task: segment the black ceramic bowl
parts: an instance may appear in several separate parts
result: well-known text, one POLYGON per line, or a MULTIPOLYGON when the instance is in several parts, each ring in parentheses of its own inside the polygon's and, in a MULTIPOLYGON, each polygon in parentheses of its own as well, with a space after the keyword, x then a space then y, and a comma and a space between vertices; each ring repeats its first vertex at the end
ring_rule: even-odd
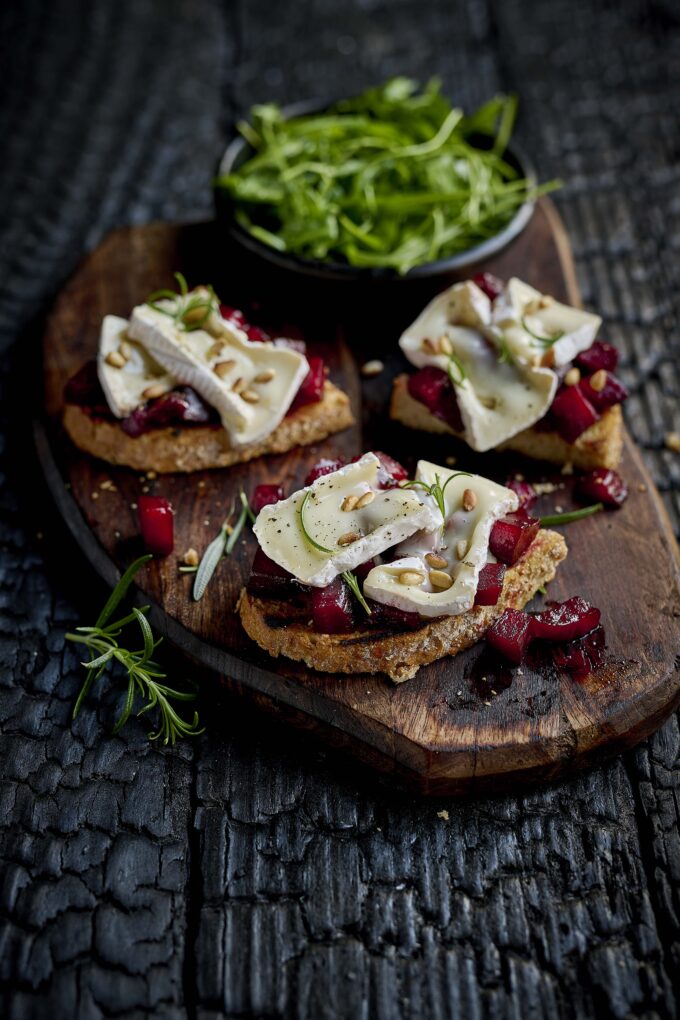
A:
MULTIPOLYGON (((396 279, 424 280, 463 272, 477 266, 509 245, 527 227, 534 210, 535 200, 527 200, 517 211, 512 219, 500 233, 478 245, 445 259, 416 266, 402 277, 392 268, 359 267, 340 262, 305 259, 294 254, 279 251, 255 238, 236 221, 234 204, 226 188, 215 187, 215 197, 217 217, 237 244, 248 250, 252 254, 280 268, 322 279, 355 282, 396 279)), ((239 167, 253 155, 254 150, 243 138, 237 137, 229 144, 218 166, 218 176, 225 176, 239 167)), ((532 164, 514 143, 505 150, 504 159, 532 184, 536 184, 536 176, 532 164)), ((305 101, 284 107, 283 112, 287 118, 322 112, 330 105, 316 101, 305 101)))

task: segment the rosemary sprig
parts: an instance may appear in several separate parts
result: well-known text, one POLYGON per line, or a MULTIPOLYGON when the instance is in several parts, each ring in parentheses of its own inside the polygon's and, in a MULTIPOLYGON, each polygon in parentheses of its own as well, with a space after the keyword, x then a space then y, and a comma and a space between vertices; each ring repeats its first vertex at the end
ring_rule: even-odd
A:
POLYGON ((499 354, 498 361, 502 364, 509 364, 515 366, 517 363, 505 337, 501 336, 498 343, 499 354))
POLYGON ((447 371, 450 382, 454 387, 462 385, 467 375, 464 365, 454 352, 448 355, 449 360, 447 366, 447 371))
POLYGON ((444 522, 446 518, 445 491, 449 483, 454 479, 460 476, 471 476, 470 472, 455 472, 449 476, 442 486, 439 474, 435 474, 435 482, 430 485, 420 480, 414 480, 402 483, 401 488, 416 488, 420 489, 435 500, 444 522))
POLYGON ((348 570, 342 573, 342 576, 352 592, 366 613, 366 614, 370 616, 372 612, 366 601, 362 590, 358 580, 353 572, 348 570))
POLYGON ((208 321, 213 314, 219 313, 219 302, 211 286, 207 287, 207 293, 189 294, 186 280, 182 273, 178 272, 173 275, 178 282, 180 290, 179 294, 168 289, 163 289, 153 292, 147 299, 146 304, 155 310, 171 318, 178 329, 189 332, 201 329, 208 321), (158 304, 162 300, 168 301, 172 304, 169 308, 158 304))
POLYGON ((231 554, 242 532, 247 520, 255 523, 255 516, 250 507, 244 491, 240 490, 239 497, 242 507, 236 523, 232 528, 230 524, 230 519, 233 512, 233 505, 229 516, 220 529, 219 533, 207 547, 197 568, 178 568, 183 572, 196 571, 193 588, 193 598, 197 601, 202 598, 217 567, 222 558, 231 554))
POLYGON ((326 547, 317 542, 311 535, 308 530, 305 523, 304 516, 308 501, 311 495, 311 489, 305 493, 298 512, 300 523, 300 528, 305 539, 312 547, 318 551, 328 555, 334 555, 339 550, 326 547))
POLYGON ((530 327, 527 324, 525 316, 522 316, 521 321, 522 327, 530 336, 544 347, 548 348, 552 347, 555 343, 565 335, 564 331, 560 331, 549 337, 542 336, 532 331, 530 327))
POLYGON ((114 726, 113 732, 117 733, 125 725, 133 710, 136 696, 140 695, 147 703, 137 712, 138 717, 157 707, 160 713, 158 728, 148 734, 150 740, 162 739, 164 744, 174 743, 178 737, 193 736, 203 732, 196 711, 191 722, 182 719, 171 704, 171 700, 188 701, 194 699, 194 693, 175 690, 160 682, 166 675, 151 657, 163 638, 155 640, 151 628, 145 615, 149 607, 133 608, 130 613, 113 622, 107 622, 126 594, 138 570, 153 557, 146 555, 135 561, 125 572, 119 580, 93 626, 77 627, 76 631, 65 635, 67 640, 84 645, 89 650, 90 660, 82 663, 87 669, 86 678, 74 706, 72 718, 77 718, 83 701, 94 682, 100 678, 108 666, 120 664, 127 673, 128 684, 124 706, 114 726), (138 650, 127 649, 117 640, 125 627, 137 623, 141 632, 143 647, 138 650))
POLYGON ((593 505, 577 510, 551 515, 540 517, 541 526, 548 526, 565 524, 585 518, 601 511, 604 509, 603 503, 600 502, 593 505))

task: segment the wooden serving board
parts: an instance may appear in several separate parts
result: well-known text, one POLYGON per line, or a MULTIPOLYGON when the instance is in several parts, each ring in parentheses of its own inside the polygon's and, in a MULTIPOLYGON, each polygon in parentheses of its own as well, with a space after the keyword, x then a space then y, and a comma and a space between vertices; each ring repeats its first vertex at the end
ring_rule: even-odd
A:
MULTIPOLYGON (((37 425, 38 449, 51 489, 69 526, 97 570, 110 584, 141 549, 134 505, 143 490, 169 497, 175 509, 176 555, 150 565, 140 576, 140 586, 152 601, 152 623, 185 653, 219 675, 231 689, 249 696, 287 721, 320 733, 325 742, 346 747, 363 760, 431 794, 501 789, 525 781, 547 779, 632 745, 654 730, 680 701, 678 663, 680 607, 677 548, 662 503, 631 440, 627 437, 622 470, 632 493, 623 509, 575 523, 564 529, 571 552, 550 588, 550 596, 560 600, 579 593, 600 607, 608 641, 605 662, 583 681, 549 666, 514 671, 510 680, 478 675, 482 645, 421 669, 416 678, 397 687, 383 677, 319 675, 289 660, 272 660, 247 639, 233 610, 256 548, 250 532, 218 569, 202 602, 191 600, 192 577, 177 572, 179 557, 192 545, 201 552, 216 533, 241 486, 249 494, 258 482, 280 482, 288 493, 300 486, 311 465, 323 456, 352 457, 369 449, 384 449, 413 468, 419 456, 441 463, 454 452, 460 465, 501 480, 520 470, 527 478, 555 479, 566 488, 541 500, 540 512, 571 506, 570 479, 517 458, 474 454, 449 440, 412 433, 388 421, 386 409, 392 376, 404 366, 395 350, 397 337, 426 299, 444 284, 378 283, 370 287, 314 284, 281 274, 270 276, 229 248, 214 223, 185 226, 154 225, 117 231, 88 257, 60 295, 50 315, 45 338, 45 421, 37 425), (300 335, 329 362, 332 379, 350 394, 359 425, 316 445, 227 470, 153 479, 85 457, 71 446, 58 427, 64 382, 94 351, 103 314, 125 315, 153 289, 169 285, 179 268, 192 284, 211 281, 224 301, 245 309, 254 321, 281 334, 300 335), (387 369, 377 378, 362 380, 357 365, 374 356, 383 358, 387 369), (100 487, 110 479, 116 490, 100 487)), ((503 277, 515 274, 559 298, 579 302, 568 242, 552 204, 542 199, 529 227, 513 246, 485 267, 503 277)))

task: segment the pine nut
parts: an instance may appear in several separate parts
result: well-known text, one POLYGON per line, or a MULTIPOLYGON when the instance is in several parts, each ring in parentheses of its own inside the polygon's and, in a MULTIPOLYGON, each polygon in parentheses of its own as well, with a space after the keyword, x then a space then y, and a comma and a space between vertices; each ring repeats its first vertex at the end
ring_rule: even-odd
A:
POLYGON ((580 381, 581 376, 578 368, 574 366, 568 370, 564 378, 564 383, 568 386, 572 386, 577 385, 580 381))
POLYGON ((355 532, 349 532, 339 537, 337 541, 339 546, 343 547, 354 543, 362 537, 359 533, 355 532))
POLYGON ((429 566, 439 570, 446 568, 448 564, 445 558, 436 553, 428 553, 424 557, 429 566))
POLYGON ((424 580, 424 576, 421 572, 413 570, 402 570, 398 576, 399 583, 405 585, 421 585, 424 580))
POLYGON ((547 308, 551 306, 555 303, 554 297, 550 295, 542 295, 539 301, 539 305, 541 309, 547 308))
POLYGON ((441 570, 431 570, 429 573, 429 579, 432 586, 441 590, 446 590, 453 585, 453 580, 450 574, 441 570))
POLYGON ((224 361, 218 362, 213 366, 213 370, 222 380, 235 366, 236 362, 232 359, 229 359, 224 361))
POLYGON ((372 503, 375 498, 375 494, 371 489, 359 497, 356 505, 357 509, 362 509, 372 503))
POLYGON ((259 373, 254 378, 253 382, 260 384, 264 384, 269 382, 275 377, 275 373, 274 369, 269 368, 259 373))
POLYGON ((341 506, 341 510, 345 512, 349 512, 355 509, 357 505, 358 501, 358 497, 355 495, 347 495, 343 500, 341 506))
POLYGON ((456 543, 455 549, 457 558, 462 561, 466 554, 468 548, 468 544, 466 540, 462 539, 456 543))
POLYGON ((239 377, 234 382, 231 388, 233 393, 239 394, 246 388, 247 384, 244 379, 239 377))
POLYGON ((166 387, 160 383, 156 383, 145 388, 142 392, 142 397, 146 400, 156 399, 163 395, 166 391, 166 387))
POLYGON ((215 341, 209 348, 206 355, 209 360, 220 355, 223 349, 224 345, 223 341, 215 341))
POLYGON ((376 359, 365 362, 361 369, 361 374, 365 377, 373 377, 379 375, 384 369, 384 363, 377 359, 376 359))
POLYGON ((542 306, 539 299, 531 299, 524 307, 524 316, 533 315, 540 310, 542 306))
POLYGON ((198 306, 188 310, 182 314, 182 321, 186 324, 191 324, 205 320, 207 321, 206 312, 206 306, 198 306))
POLYGON ((249 403, 254 404, 260 402, 260 397, 258 393, 250 389, 246 389, 240 392, 241 399, 249 403))
POLYGON ((108 365, 118 368, 123 368, 126 363, 125 358, 121 355, 119 351, 111 351, 106 355, 105 360, 108 365))
POLYGON ((127 341, 123 340, 120 344, 118 349, 120 354, 127 361, 131 357, 132 351, 131 345, 127 341))
POLYGON ((552 347, 544 353, 541 359, 540 363, 542 367, 553 368, 555 361, 555 353, 552 347))
POLYGON ((453 346, 451 341, 448 335, 444 334, 439 338, 438 343, 439 351, 444 354, 449 355, 453 353, 453 346))
POLYGON ((591 376, 589 382, 592 389, 596 392, 600 392, 605 388, 607 381, 607 373, 604 369, 600 369, 591 376))
POLYGON ((422 342, 422 348, 426 353, 435 354, 439 354, 439 345, 437 341, 434 341, 429 338, 425 338, 422 342))
POLYGON ((462 506, 465 511, 471 511, 477 506, 477 497, 474 491, 468 488, 464 490, 462 501, 462 506))

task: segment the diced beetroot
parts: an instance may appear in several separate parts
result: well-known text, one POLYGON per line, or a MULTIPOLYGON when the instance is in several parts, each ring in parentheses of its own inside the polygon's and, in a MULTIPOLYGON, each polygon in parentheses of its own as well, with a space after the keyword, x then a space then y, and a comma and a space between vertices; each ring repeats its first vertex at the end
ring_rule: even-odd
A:
POLYGON ((256 486, 250 500, 250 505, 253 513, 257 516, 263 507, 277 502, 284 499, 284 492, 281 486, 270 484, 260 484, 256 486))
POLYGON ((354 601, 348 587, 342 577, 336 577, 329 585, 323 588, 312 588, 310 599, 313 625, 315 632, 331 634, 351 632, 355 628, 354 601))
POLYGON ((519 508, 529 511, 536 501, 537 495, 533 487, 530 483, 512 478, 505 481, 505 486, 517 494, 519 501, 519 508))
POLYGON ((396 607, 377 602, 373 600, 366 599, 371 609, 371 614, 366 621, 372 626, 393 628, 397 630, 413 630, 422 626, 425 621, 418 613, 402 610, 396 607))
MULTIPOLYGON (((380 463, 377 480, 379 488, 384 489, 389 489, 397 487, 400 482, 408 479, 408 472, 401 464, 388 455, 381 451, 376 450, 371 452, 379 459, 380 463)), ((364 455, 359 455, 351 459, 351 463, 358 461, 364 455)))
POLYGON ((608 372, 612 372, 616 370, 619 360, 619 353, 616 347, 603 341, 595 341, 590 348, 577 356, 576 363, 584 374, 592 374, 596 371, 603 369, 608 372))
POLYGON ((444 421, 455 431, 462 432, 463 426, 459 408, 452 385, 446 372, 434 366, 426 366, 409 377, 408 384, 408 391, 412 397, 425 405, 432 414, 444 421))
POLYGON ((572 443, 587 429, 599 419, 599 415, 582 391, 579 386, 564 386, 558 391, 550 408, 551 417, 559 434, 567 442, 572 443))
POLYGON ((604 663, 605 655, 606 638, 604 629, 601 624, 589 634, 582 638, 564 645, 557 645, 552 650, 553 661, 558 668, 570 670, 575 679, 583 679, 595 668, 604 663))
POLYGON ((592 606, 580 596, 575 596, 562 603, 550 602, 547 609, 531 617, 531 628, 533 636, 541 639, 560 642, 568 642, 583 637, 599 625, 601 613, 599 609, 592 606))
POLYGON ((309 370, 307 375, 303 380, 288 413, 292 413, 301 407, 309 404, 321 401, 323 397, 325 378, 325 366, 324 359, 320 357, 308 357, 309 370))
POLYGON ((296 585, 294 576, 288 572, 265 554, 259 546, 256 551, 247 585, 248 592, 259 597, 268 598, 286 599, 297 593, 300 587, 296 585))
POLYGON ((363 582, 370 571, 376 564, 374 559, 371 559, 353 569, 353 572, 359 581, 363 582))
POLYGON ((345 461, 341 459, 333 459, 323 458, 314 465, 305 479, 304 486, 309 486, 319 478, 334 472, 345 465, 345 461))
POLYGON ((608 373, 604 387, 600 390, 594 389, 591 384, 591 378, 583 379, 579 382, 579 387, 584 395, 597 412, 602 412, 612 406, 623 402, 629 395, 627 388, 617 377, 608 373))
POLYGON ((134 438, 153 428, 158 428, 181 424, 206 424, 217 419, 215 411, 190 387, 179 387, 137 408, 126 418, 120 421, 121 426, 126 433, 134 438))
POLYGON ((609 507, 621 507, 628 495, 628 488, 620 474, 613 470, 598 468, 579 478, 577 484, 578 494, 588 502, 600 502, 609 507))
POLYGON ((539 520, 528 515, 525 510, 520 509, 496 521, 491 531, 489 545, 490 551, 497 559, 506 564, 511 565, 518 561, 534 540, 540 528, 539 520))
POLYGON ((64 389, 64 398, 66 402, 87 408, 94 413, 101 413, 108 417, 110 413, 97 373, 97 364, 95 360, 91 360, 83 365, 67 382, 64 389))
POLYGON ((220 304, 220 313, 223 318, 237 326, 238 328, 243 329, 248 326, 244 313, 240 310, 224 304, 220 304))
POLYGON ((480 571, 474 605, 491 606, 496 605, 501 595, 506 568, 504 563, 486 563, 480 571))
POLYGON ((304 340, 295 338, 282 337, 278 337, 272 340, 274 347, 293 350, 304 355, 306 354, 306 344, 304 340))
POLYGON ((138 501, 138 515, 141 532, 146 550, 152 554, 164 557, 172 553, 174 545, 173 510, 169 501, 163 497, 147 495, 141 495, 138 501))
POLYGON ((520 664, 532 640, 532 618, 523 611, 512 608, 506 608, 500 618, 494 622, 485 635, 487 643, 506 658, 516 664, 520 664))
POLYGON ((473 276, 472 280, 486 295, 493 302, 502 292, 504 288, 504 283, 499 278, 492 274, 487 272, 482 272, 473 276))
POLYGON ((245 324, 243 327, 246 333, 247 338, 252 342, 266 342, 271 339, 270 335, 259 327, 245 324))

